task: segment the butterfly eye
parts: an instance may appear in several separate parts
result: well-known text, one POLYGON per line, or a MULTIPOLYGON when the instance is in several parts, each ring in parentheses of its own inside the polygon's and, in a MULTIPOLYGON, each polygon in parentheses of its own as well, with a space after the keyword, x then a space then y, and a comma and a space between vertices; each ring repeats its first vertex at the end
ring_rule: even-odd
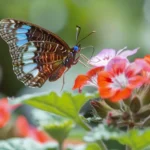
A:
POLYGON ((74 51, 78 51, 79 49, 79 47, 78 46, 74 46, 73 49, 74 51))

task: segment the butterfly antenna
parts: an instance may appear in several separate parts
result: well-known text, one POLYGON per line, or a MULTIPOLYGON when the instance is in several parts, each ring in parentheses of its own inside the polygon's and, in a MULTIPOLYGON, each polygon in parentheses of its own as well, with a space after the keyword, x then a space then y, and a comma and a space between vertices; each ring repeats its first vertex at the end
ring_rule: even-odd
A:
POLYGON ((76 26, 76 44, 78 40, 78 36, 79 37, 81 31, 81 27, 80 26, 76 26))
POLYGON ((82 41, 88 37, 92 34, 96 32, 97 31, 93 31, 91 32, 87 35, 78 41, 76 44, 77 45, 82 41))
POLYGON ((90 45, 91 46, 83 47, 82 46, 81 50, 88 48, 92 48, 92 52, 91 59, 93 57, 95 50, 94 46, 90 45))

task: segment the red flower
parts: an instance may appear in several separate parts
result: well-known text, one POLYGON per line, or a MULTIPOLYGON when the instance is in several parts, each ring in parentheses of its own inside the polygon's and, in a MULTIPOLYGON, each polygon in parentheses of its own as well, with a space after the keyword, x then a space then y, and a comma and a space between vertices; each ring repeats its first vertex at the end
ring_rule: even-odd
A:
POLYGON ((34 127, 28 123, 27 119, 23 116, 19 116, 16 121, 16 136, 21 137, 30 137, 42 143, 49 142, 47 141, 52 141, 53 139, 49 136, 48 135, 46 132, 39 130, 35 127, 34 127))
POLYGON ((4 127, 8 122, 10 120, 11 112, 12 110, 18 106, 19 105, 15 105, 13 106, 9 105, 7 98, 4 98, 0 100, 0 128, 4 127))
POLYGON ((54 141, 47 133, 41 130, 39 130, 35 128, 31 130, 33 132, 34 136, 35 139, 40 142, 43 143, 50 141, 54 141))
POLYGON ((0 104, 0 128, 4 127, 6 125, 10 118, 10 113, 6 107, 2 107, 4 106, 0 104))
POLYGON ((16 130, 16 134, 15 132, 16 136, 23 137, 27 137, 29 134, 29 124, 27 120, 24 116, 19 116, 16 121, 16 126, 15 124, 16 130))
POLYGON ((142 67, 136 65, 138 64, 134 63, 129 64, 129 63, 126 59, 116 58, 115 58, 111 60, 107 66, 106 71, 101 71, 98 76, 98 81, 100 96, 103 98, 107 98, 111 100, 112 101, 116 102, 120 100, 128 98, 131 94, 134 89, 142 85, 145 81, 144 77, 137 75, 142 71, 142 67))
POLYGON ((97 87, 97 79, 98 73, 104 69, 104 67, 98 67, 94 68, 87 72, 86 75, 78 75, 78 76, 75 81, 73 88, 73 90, 78 89, 79 89, 80 93, 82 91, 80 90, 84 87, 82 86, 92 86, 97 87))
POLYGON ((150 64, 150 55, 146 55, 144 58, 145 61, 149 64, 150 64))

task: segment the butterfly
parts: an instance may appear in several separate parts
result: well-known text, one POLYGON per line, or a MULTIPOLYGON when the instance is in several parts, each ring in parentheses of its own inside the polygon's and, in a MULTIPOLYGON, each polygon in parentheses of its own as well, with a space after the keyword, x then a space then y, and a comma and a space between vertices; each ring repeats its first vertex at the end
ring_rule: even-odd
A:
MULTIPOLYGON (((4 19, 0 21, 0 35, 3 40, 9 45, 9 49, 12 60, 13 70, 19 80, 27 86, 32 87, 40 87, 49 79, 50 82, 56 81, 58 79, 73 65, 77 63, 79 59, 79 55, 77 58, 77 54, 80 53, 81 48, 79 42, 75 46, 70 48, 66 42, 57 35, 37 25, 28 22, 12 19, 4 19)), ((76 40, 77 40, 80 32, 81 28, 77 26, 76 40)))

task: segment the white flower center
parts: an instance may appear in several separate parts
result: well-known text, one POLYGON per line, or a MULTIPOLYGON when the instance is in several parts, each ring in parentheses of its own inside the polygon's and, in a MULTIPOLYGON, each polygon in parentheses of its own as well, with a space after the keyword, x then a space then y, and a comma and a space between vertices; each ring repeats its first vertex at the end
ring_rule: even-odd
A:
POLYGON ((118 75, 116 75, 116 76, 112 78, 112 81, 111 88, 116 89, 122 89, 126 87, 127 87, 128 83, 128 78, 124 75, 126 74, 122 73, 118 75))

